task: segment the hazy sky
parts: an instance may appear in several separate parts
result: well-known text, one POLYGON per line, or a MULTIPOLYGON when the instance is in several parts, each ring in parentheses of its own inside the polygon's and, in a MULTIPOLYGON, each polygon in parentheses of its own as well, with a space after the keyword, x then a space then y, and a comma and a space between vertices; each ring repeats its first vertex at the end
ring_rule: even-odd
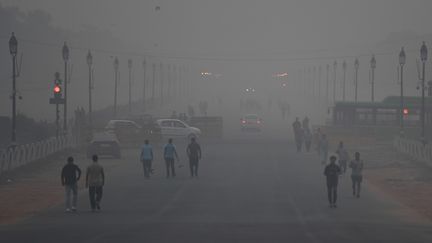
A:
POLYGON ((129 42, 140 43, 146 50, 153 50, 155 42, 159 43, 160 50, 169 51, 196 52, 222 55, 250 53, 274 53, 311 50, 335 50, 345 47, 361 47, 376 43, 385 39, 389 33, 409 30, 420 35, 430 32, 432 1, 424 0, 407 1, 403 0, 241 0, 125 0, 76 0, 72 1, 56 0, 1 0, 2 4, 18 6, 24 10, 43 9, 52 14, 55 24, 60 26, 78 30, 90 25, 110 30, 117 36, 129 42), (154 6, 161 6, 161 11, 156 13, 154 6))
MULTIPOLYGON (((419 54, 419 48, 424 38, 431 47, 432 1, 428 0, 224 0, 40 0, 0 0, 4 6, 16 6, 25 11, 40 9, 51 14, 55 26, 76 31, 97 28, 110 31, 114 36, 126 43, 128 50, 120 54, 122 74, 126 73, 126 58, 134 58, 134 63, 142 62, 142 55, 132 56, 128 53, 142 54, 150 52, 166 56, 203 57, 214 58, 212 63, 199 58, 192 62, 197 75, 201 70, 224 73, 224 80, 218 80, 222 93, 236 85, 236 90, 253 85, 267 86, 276 82, 270 76, 275 72, 288 71, 292 82, 300 80, 298 72, 314 66, 330 64, 336 59, 338 63, 337 80, 342 80, 341 62, 347 60, 348 93, 352 98, 354 73, 353 64, 355 57, 360 58, 359 83, 359 100, 368 100, 370 96, 369 61, 373 53, 377 54, 376 91, 378 100, 392 94, 399 94, 396 76, 397 56, 402 45, 407 49, 406 81, 406 95, 419 95, 415 88, 418 82, 415 61, 419 54), (278 62, 255 62, 257 58, 278 58, 278 62), (231 58, 239 58, 237 62, 221 62, 231 58), (155 11, 155 6, 160 6, 161 11, 155 11)), ((94 51, 96 82, 94 108, 101 108, 111 104, 112 60, 108 54, 94 51)), ((76 81, 71 87, 72 93, 86 88, 87 69, 83 52, 73 50, 74 77, 76 81)), ((36 69, 28 56, 34 47, 21 45, 26 55, 24 71, 19 84, 21 89, 27 88, 26 83, 46 80, 47 74, 33 75, 36 69)), ((46 109, 50 109, 46 101, 49 89, 39 92, 34 91, 31 99, 28 94, 19 108, 36 116, 48 116, 32 110, 33 100, 43 101, 46 109)), ((61 68, 62 63, 60 58, 56 66, 45 65, 43 70, 51 76, 52 70, 61 68)), ((127 102, 127 90, 123 86, 119 93, 120 104, 127 102)), ((133 98, 140 98, 141 83, 136 81, 133 98)), ((71 105, 85 106, 86 99, 76 98, 71 105)), ((135 65, 135 80, 141 80, 140 65, 135 65)), ((0 114, 9 114, 9 105, 0 110, 0 114)), ((42 34, 35 39, 47 43, 42 34)), ((427 77, 431 77, 432 72, 428 63, 427 77)), ((49 50, 58 53, 61 47, 60 42, 58 49, 49 50)), ((73 38, 67 42, 74 46, 73 38)), ((95 48, 94 45, 82 48, 95 48)), ((123 74, 122 82, 126 80, 123 74)))

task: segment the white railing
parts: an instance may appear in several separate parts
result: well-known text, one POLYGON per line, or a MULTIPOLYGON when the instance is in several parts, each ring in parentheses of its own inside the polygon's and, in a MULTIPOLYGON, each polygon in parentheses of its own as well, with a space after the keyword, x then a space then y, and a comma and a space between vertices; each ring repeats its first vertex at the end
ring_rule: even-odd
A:
POLYGON ((40 141, 28 144, 18 145, 17 146, 2 150, 0 150, 0 174, 10 171, 16 168, 31 162, 41 159, 45 158, 55 153, 71 147, 75 144, 75 140, 71 136, 65 135, 66 136, 55 137, 40 141))
POLYGON ((400 152, 406 154, 419 161, 424 162, 428 165, 432 167, 432 145, 430 144, 423 144, 422 142, 414 140, 407 139, 399 137, 395 137, 394 142, 394 147, 400 152))

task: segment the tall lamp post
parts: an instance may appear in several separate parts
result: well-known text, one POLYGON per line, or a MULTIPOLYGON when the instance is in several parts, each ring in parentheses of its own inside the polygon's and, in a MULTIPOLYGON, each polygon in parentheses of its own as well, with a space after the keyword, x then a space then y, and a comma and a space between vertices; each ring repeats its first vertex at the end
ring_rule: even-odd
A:
POLYGON ((117 116, 117 96, 118 80, 118 76, 119 62, 118 57, 115 57, 114 64, 114 72, 115 76, 114 83, 114 118, 118 117, 117 116))
POLYGON ((155 99, 155 87, 156 83, 155 85, 156 79, 156 64, 154 63, 152 63, 152 88, 151 93, 152 105, 154 105, 155 99))
POLYGON ((9 41, 9 47, 10 53, 12 57, 12 128, 11 141, 12 145, 16 145, 16 92, 16 57, 18 49, 18 43, 16 38, 13 31, 12 31, 12 35, 9 41))
POLYGON ((63 125, 63 129, 66 134, 67 131, 67 88, 68 80, 67 65, 69 58, 69 49, 66 43, 65 41, 62 49, 62 53, 64 64, 64 112, 63 125))
POLYGON ((131 88, 132 84, 132 59, 128 59, 128 63, 129 77, 129 89, 128 91, 129 95, 128 106, 129 114, 131 114, 132 108, 132 86, 131 88))
POLYGON ((354 63, 355 73, 355 102, 358 102, 358 76, 359 62, 358 58, 356 58, 354 63))
POLYGON ((145 58, 142 63, 143 69, 143 89, 142 100, 143 98, 142 104, 143 108, 142 108, 145 113, 146 97, 146 83, 147 85, 146 78, 146 68, 147 64, 145 58))
POLYGON ((321 101, 321 75, 322 69, 321 64, 318 69, 318 97, 320 103, 321 101))
POLYGON ((400 75, 400 118, 400 135, 402 136, 404 133, 404 117, 403 119, 404 113, 404 98, 403 75, 403 68, 406 62, 406 56, 403 46, 399 54, 400 75))
POLYGON ((428 56, 428 52, 427 47, 424 41, 423 42, 420 50, 420 54, 422 63, 422 80, 421 91, 422 95, 421 104, 421 138, 424 143, 425 141, 425 66, 428 56))
POLYGON ((333 101, 335 104, 336 100, 336 80, 337 74, 336 76, 337 61, 335 60, 333 64, 334 70, 333 69, 334 73, 333 88, 333 101))
POLYGON ((375 55, 373 55, 370 62, 371 72, 371 101, 374 102, 375 98, 374 94, 375 92, 375 86, 374 88, 375 84, 374 85, 375 74, 376 62, 375 55))
POLYGON ((343 70, 343 82, 342 87, 343 85, 342 89, 343 87, 343 101, 347 100, 346 99, 345 93, 346 91, 346 74, 347 64, 345 60, 344 60, 342 64, 343 70))
POLYGON ((329 76, 330 66, 328 63, 326 66, 326 101, 327 105, 329 101, 329 76))
POLYGON ((164 88, 163 77, 164 79, 163 74, 163 64, 161 61, 160 66, 159 72, 160 76, 159 74, 160 88, 160 101, 161 107, 164 103, 164 88))
POLYGON ((91 53, 89 49, 86 59, 88 66, 88 70, 89 74, 88 79, 88 96, 89 94, 88 101, 89 102, 88 105, 89 105, 88 110, 88 115, 90 128, 92 128, 92 70, 93 58, 91 53))

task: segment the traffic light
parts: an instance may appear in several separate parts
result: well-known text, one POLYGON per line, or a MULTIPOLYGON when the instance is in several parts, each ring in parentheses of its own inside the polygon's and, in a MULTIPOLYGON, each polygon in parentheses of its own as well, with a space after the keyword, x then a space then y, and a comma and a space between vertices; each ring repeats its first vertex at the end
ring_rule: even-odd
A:
POLYGON ((406 108, 404 108, 403 111, 403 115, 405 115, 405 116, 409 114, 409 110, 406 108))
POLYGON ((53 89, 55 99, 56 98, 61 98, 62 94, 61 92, 62 92, 60 85, 56 84, 53 89))

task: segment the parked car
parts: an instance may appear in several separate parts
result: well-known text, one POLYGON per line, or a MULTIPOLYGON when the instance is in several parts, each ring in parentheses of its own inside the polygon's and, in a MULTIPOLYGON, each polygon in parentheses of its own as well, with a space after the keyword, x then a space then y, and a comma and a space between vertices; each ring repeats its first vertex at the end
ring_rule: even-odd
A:
POLYGON ((184 122, 180 120, 176 119, 160 119, 155 122, 160 126, 161 130, 162 137, 167 138, 185 138, 189 139, 193 137, 199 137, 201 134, 201 130, 195 127, 192 127, 188 125, 184 122))
POLYGON ((258 115, 254 114, 249 114, 244 116, 243 116, 240 121, 241 121, 241 127, 242 131, 261 131, 262 127, 262 120, 258 115))
POLYGON ((92 140, 87 148, 87 157, 90 158, 94 155, 103 156, 111 156, 115 158, 121 158, 121 153, 120 144, 115 134, 109 133, 102 133, 100 134, 95 134, 92 140))

